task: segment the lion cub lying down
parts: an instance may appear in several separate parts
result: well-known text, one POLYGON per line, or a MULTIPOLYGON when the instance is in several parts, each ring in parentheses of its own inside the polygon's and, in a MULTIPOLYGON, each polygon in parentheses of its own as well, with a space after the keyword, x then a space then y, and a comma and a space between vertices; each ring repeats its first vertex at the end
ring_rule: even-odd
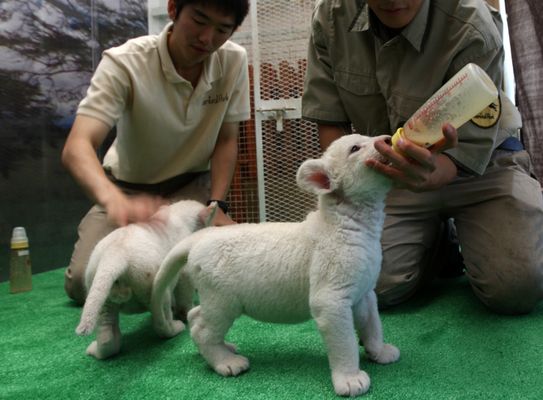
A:
POLYGON ((297 179, 299 187, 319 195, 319 207, 300 223, 278 223, 240 224, 217 228, 213 227, 199 231, 177 244, 164 260, 155 278, 151 306, 156 331, 165 336, 172 336, 183 330, 180 322, 171 319, 169 294, 181 267, 183 276, 199 291, 200 305, 189 311, 188 318, 192 337, 206 361, 221 375, 237 375, 249 368, 249 360, 235 352, 234 346, 224 342, 225 335, 237 317, 243 313, 261 321, 285 323, 301 322, 313 317, 326 345, 334 388, 337 394, 355 396, 366 392, 370 385, 370 377, 359 368, 359 342, 355 334, 356 330, 368 357, 377 363, 386 364, 398 360, 400 353, 396 347, 383 343, 382 331, 374 289, 380 271, 381 257, 380 240, 384 217, 384 199, 392 184, 388 179, 365 166, 365 161, 380 156, 374 148, 374 139, 359 135, 347 135, 335 141, 320 159, 307 160, 298 168, 297 179))
MULTIPOLYGON (((76 333, 80 335, 87 335, 93 332, 98 323, 96 340, 91 343, 86 353, 102 360, 118 353, 120 349, 121 337, 118 320, 119 312, 132 313, 141 313, 149 308, 153 280, 161 262, 171 248, 180 240, 204 226, 198 216, 207 217, 207 226, 213 218, 216 210, 215 206, 206 207, 197 201, 185 200, 161 208, 148 223, 131 224, 115 230, 100 241, 92 252, 86 271, 85 282, 88 293, 76 333)), ((172 306, 182 314, 189 309, 179 309, 183 301, 173 301, 172 306)), ((177 285, 172 285, 171 290, 177 289, 177 285)), ((180 297, 176 291, 176 299, 180 297)))

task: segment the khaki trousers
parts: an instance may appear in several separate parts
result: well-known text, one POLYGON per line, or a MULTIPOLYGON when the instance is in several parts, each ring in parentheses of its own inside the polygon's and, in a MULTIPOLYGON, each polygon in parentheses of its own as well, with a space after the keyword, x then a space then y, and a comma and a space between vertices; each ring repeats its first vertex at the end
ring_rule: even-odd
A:
MULTIPOLYGON (((87 264, 91 254, 96 244, 105 236, 117 228, 108 221, 106 211, 100 206, 94 205, 85 216, 82 220, 78 228, 78 239, 75 244, 71 259, 70 264, 65 271, 65 290, 68 296, 75 301, 78 305, 82 305, 86 299, 85 278, 85 273, 87 264)), ((210 189, 210 176, 208 172, 199 176, 178 190, 165 198, 171 203, 185 199, 192 199, 205 203, 209 199, 210 189)), ((133 190, 122 189, 127 195, 133 195, 143 193, 133 190)))
POLYGON ((400 303, 410 297, 426 282, 430 281, 440 266, 434 264, 432 257, 442 221, 453 217, 456 227, 467 276, 475 294, 486 306, 499 313, 517 314, 530 312, 543 296, 543 198, 540 184, 531 175, 531 161, 526 151, 511 152, 498 150, 482 177, 459 177, 452 183, 436 191, 417 193, 396 189, 392 190, 387 199, 386 216, 382 239, 383 255, 382 271, 376 288, 380 305, 385 307, 400 303))

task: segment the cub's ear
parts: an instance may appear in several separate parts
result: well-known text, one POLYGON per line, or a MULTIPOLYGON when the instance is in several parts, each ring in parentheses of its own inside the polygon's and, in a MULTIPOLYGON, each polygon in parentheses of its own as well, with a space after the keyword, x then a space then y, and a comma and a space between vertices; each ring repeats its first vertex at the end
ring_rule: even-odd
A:
POLYGON ((297 172, 297 183, 300 188, 308 192, 319 195, 329 193, 333 191, 333 184, 323 161, 319 159, 310 159, 302 163, 297 172))

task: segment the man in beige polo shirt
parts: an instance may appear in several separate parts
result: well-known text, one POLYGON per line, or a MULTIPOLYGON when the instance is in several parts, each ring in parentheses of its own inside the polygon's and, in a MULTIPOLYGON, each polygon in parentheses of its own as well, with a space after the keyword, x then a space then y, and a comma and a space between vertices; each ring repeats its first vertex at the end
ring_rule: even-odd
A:
POLYGON ((224 2, 220 0, 169 0, 167 8, 171 23, 158 35, 145 36, 130 40, 123 45, 106 51, 92 79, 86 96, 80 103, 74 123, 62 154, 62 162, 89 196, 96 204, 83 219, 78 230, 79 235, 70 264, 65 273, 65 289, 69 297, 81 304, 85 301, 84 275, 89 256, 96 243, 115 228, 129 223, 147 220, 161 204, 185 198, 202 201, 219 200, 220 209, 214 222, 218 225, 234 223, 227 215, 226 198, 236 164, 239 123, 250 118, 249 87, 247 56, 243 48, 228 40, 247 15, 249 5, 247 0, 224 2), (102 166, 95 152, 115 125, 117 129, 116 139, 106 154, 102 166))
MULTIPOLYGON (((518 125, 506 126, 503 115, 517 111, 504 97, 484 111, 485 118, 475 118, 456 130, 447 123, 443 129, 445 140, 443 145, 427 150, 405 140, 399 145, 406 158, 394 152, 388 143, 381 141, 375 146, 391 163, 372 162, 367 165, 392 178, 397 183, 387 199, 386 218, 382 239, 383 255, 382 272, 376 289, 382 307, 397 304, 412 296, 440 267, 432 262, 440 228, 447 219, 454 218, 467 276, 475 294, 487 306, 496 312, 513 314, 530 312, 543 295, 543 203, 540 184, 531 176, 530 159, 518 138, 518 125)), ((302 111, 304 117, 319 123, 320 145, 325 149, 330 142, 354 127, 360 133, 372 135, 395 132, 424 102, 461 68, 471 62, 480 65, 500 88, 503 76, 503 51, 500 16, 482 0, 320 0, 314 11, 302 111)))

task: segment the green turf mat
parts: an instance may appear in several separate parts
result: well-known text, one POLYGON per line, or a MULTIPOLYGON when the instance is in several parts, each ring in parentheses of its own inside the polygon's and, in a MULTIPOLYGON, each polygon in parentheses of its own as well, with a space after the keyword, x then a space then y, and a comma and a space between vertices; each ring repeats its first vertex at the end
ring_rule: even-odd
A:
MULTIPOLYGON (((222 378, 209 369, 199 355, 187 332, 169 340, 158 339, 151 328, 149 314, 121 315, 123 342, 121 354, 109 360, 98 361, 84 354, 93 337, 77 337, 74 332, 79 319, 80 309, 72 305, 63 292, 63 269, 34 275, 34 289, 30 292, 10 295, 7 282, 0 285, 0 399, 297 399, 335 399, 326 357, 320 337, 312 321, 297 325, 276 325, 257 322, 245 317, 238 320, 227 336, 251 362, 251 370, 237 378, 222 378)), ((543 307, 539 306, 535 312, 526 316, 508 317, 491 314, 474 298, 466 281, 460 278, 435 285, 430 292, 404 305, 382 313, 385 338, 399 347, 403 355, 398 363, 386 366, 373 364, 361 355, 361 367, 368 372, 372 380, 372 387, 362 399, 543 399, 543 307)))

